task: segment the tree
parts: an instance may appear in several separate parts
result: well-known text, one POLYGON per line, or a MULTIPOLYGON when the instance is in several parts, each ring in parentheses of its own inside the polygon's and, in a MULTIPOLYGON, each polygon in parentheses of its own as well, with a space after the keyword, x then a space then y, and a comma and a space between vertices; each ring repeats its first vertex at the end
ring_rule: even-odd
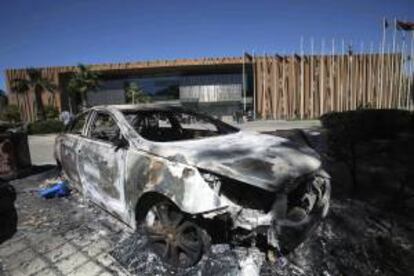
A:
POLYGON ((27 119, 31 120, 30 119, 31 115, 30 106, 27 93, 29 90, 30 89, 26 80, 24 79, 13 79, 11 83, 11 89, 15 94, 16 92, 16 98, 17 104, 20 108, 20 104, 19 95, 23 95, 23 101, 29 113, 27 119))
POLYGON ((51 81, 47 79, 42 77, 42 74, 40 70, 32 68, 27 70, 27 78, 21 79, 14 79, 12 82, 12 90, 17 93, 17 101, 18 99, 18 94, 22 94, 22 93, 26 94, 26 100, 27 98, 27 91, 33 89, 35 96, 36 111, 37 119, 44 120, 46 119, 45 111, 42 99, 42 91, 46 90, 54 94, 56 87, 51 81))
POLYGON ((136 103, 145 103, 149 102, 149 98, 145 93, 141 87, 135 82, 125 82, 124 85, 124 89, 126 96, 128 104, 129 103, 135 104, 136 103))
POLYGON ((76 94, 80 96, 81 100, 82 107, 86 108, 88 106, 87 99, 87 92, 92 91, 96 91, 100 86, 100 73, 96 72, 90 70, 90 67, 83 64, 79 64, 75 73, 71 77, 68 83, 68 89, 71 94, 76 94))

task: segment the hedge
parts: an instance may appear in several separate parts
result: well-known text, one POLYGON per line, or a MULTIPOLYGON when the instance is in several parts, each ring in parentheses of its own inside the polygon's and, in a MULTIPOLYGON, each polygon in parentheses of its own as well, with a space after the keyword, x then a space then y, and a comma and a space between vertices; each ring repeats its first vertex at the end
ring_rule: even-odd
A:
POLYGON ((7 105, 4 110, 1 111, 0 116, 0 120, 1 120, 12 123, 20 122, 21 121, 19 108, 18 107, 17 105, 7 105))
POLYGON ((64 130, 64 123, 58 120, 46 120, 44 121, 39 121, 33 122, 28 125, 28 133, 31 134, 41 134, 58 133, 64 130))
POLYGON ((409 111, 392 109, 363 109, 351 111, 327 113, 320 118, 321 120, 322 126, 332 131, 340 131, 344 135, 358 136, 360 138, 365 139, 388 138, 394 137, 397 133, 414 130, 414 113, 409 111))
POLYGON ((380 109, 382 110, 366 109, 361 110, 338 112, 334 112, 326 114, 321 117, 322 126, 328 130, 327 135, 327 143, 330 156, 336 160, 344 162, 350 170, 353 186, 352 191, 356 192, 358 187, 357 178, 358 163, 361 158, 366 158, 367 154, 371 154, 359 146, 376 139, 384 139, 391 140, 396 137, 400 133, 414 131, 414 116, 412 112, 402 110, 380 109))

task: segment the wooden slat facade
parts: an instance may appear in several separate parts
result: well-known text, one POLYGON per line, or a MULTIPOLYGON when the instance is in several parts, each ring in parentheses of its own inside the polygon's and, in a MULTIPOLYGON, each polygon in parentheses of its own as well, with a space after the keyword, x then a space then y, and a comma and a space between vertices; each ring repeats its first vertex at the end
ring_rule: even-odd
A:
POLYGON ((298 56, 281 57, 277 56, 254 57, 254 62, 256 102, 256 113, 263 119, 304 119, 317 118, 326 112, 352 110, 362 107, 387 108, 408 108, 412 97, 407 86, 409 77, 402 73, 403 65, 401 54, 362 54, 348 55, 298 56))

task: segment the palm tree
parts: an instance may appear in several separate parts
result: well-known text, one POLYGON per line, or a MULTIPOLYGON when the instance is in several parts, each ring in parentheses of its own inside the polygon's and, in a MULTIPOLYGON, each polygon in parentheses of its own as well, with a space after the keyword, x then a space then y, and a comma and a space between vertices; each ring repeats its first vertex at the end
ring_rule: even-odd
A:
POLYGON ((145 103, 149 102, 149 98, 145 93, 141 87, 135 82, 125 82, 124 85, 124 89, 126 96, 128 104, 129 103, 135 104, 136 103, 145 103))
POLYGON ((87 99, 87 92, 92 91, 96 91, 100 86, 100 74, 97 72, 91 71, 89 66, 83 65, 84 64, 79 64, 75 73, 73 74, 68 83, 68 89, 71 94, 77 94, 81 97, 82 107, 84 108, 88 106, 87 99))
POLYGON ((23 95, 23 102, 26 107, 27 111, 29 112, 27 115, 29 121, 32 113, 30 108, 30 104, 27 93, 30 89, 30 88, 26 79, 13 79, 11 83, 11 90, 16 93, 16 98, 17 104, 20 108, 20 104, 19 95, 23 95))
POLYGON ((56 87, 50 80, 43 78, 40 70, 32 68, 27 70, 27 79, 17 79, 13 80, 13 90, 17 93, 23 93, 27 94, 26 92, 31 89, 34 89, 37 118, 37 119, 44 120, 46 119, 46 116, 42 99, 42 91, 46 90, 52 93, 55 91, 56 87))

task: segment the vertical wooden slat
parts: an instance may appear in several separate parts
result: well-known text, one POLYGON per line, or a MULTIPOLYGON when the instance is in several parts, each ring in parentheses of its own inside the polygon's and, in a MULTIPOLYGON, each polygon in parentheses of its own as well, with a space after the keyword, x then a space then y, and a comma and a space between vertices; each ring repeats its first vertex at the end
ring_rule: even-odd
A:
POLYGON ((310 114, 311 118, 314 118, 315 114, 314 113, 314 74, 315 70, 314 55, 314 43, 312 38, 311 41, 311 52, 310 71, 310 114))

